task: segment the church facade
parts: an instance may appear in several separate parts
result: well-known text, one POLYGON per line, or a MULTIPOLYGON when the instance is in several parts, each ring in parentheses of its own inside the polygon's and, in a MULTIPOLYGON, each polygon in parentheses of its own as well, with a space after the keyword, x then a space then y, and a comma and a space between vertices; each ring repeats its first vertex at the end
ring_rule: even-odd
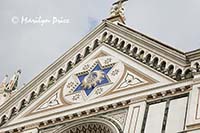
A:
POLYGON ((122 5, 125 0, 122 0, 113 4, 111 15, 108 19, 102 21, 102 23, 98 26, 52 64, 30 82, 21 89, 16 91, 17 84, 21 71, 18 71, 8 84, 5 78, 1 84, 0 89, 0 133, 97 133, 200 133, 200 110, 199 106, 200 100, 200 49, 185 53, 173 48, 132 29, 125 25, 125 18, 123 12, 124 10, 122 5))

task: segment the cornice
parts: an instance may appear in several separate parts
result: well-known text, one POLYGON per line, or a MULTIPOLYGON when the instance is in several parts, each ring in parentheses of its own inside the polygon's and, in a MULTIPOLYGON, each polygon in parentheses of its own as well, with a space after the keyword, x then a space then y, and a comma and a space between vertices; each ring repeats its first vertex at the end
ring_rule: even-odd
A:
POLYGON ((127 38, 134 38, 130 40, 134 41, 132 40, 136 40, 142 43, 137 44, 139 45, 154 52, 156 51, 157 54, 160 54, 166 58, 169 58, 170 56, 170 60, 172 60, 178 63, 183 66, 186 66, 188 64, 185 53, 178 50, 158 41, 147 36, 126 26, 120 23, 118 23, 118 25, 108 22, 106 23, 109 23, 109 27, 111 27, 117 31, 123 33, 121 34, 125 34, 127 38))
POLYGON ((198 50, 194 50, 186 53, 187 58, 191 61, 199 60, 200 58, 200 49, 196 49, 198 50))

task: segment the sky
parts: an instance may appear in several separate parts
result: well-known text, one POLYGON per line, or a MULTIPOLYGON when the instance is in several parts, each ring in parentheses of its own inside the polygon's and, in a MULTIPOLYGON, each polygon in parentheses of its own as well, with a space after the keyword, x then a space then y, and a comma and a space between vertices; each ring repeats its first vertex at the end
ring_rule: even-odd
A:
MULTIPOLYGON (((11 77, 16 70, 21 69, 22 73, 20 78, 20 85, 27 83, 52 63, 60 56, 93 29, 104 20, 103 19, 108 18, 111 6, 115 0, 46 0, 0 0, 0 79, 0 83, 6 73, 11 77), (43 20, 43 24, 37 22, 38 19, 43 20), (34 22, 30 20, 36 20, 34 22)), ((147 35, 182 51, 185 52, 200 48, 200 2, 199 0, 129 0, 125 6, 126 25, 147 35)))

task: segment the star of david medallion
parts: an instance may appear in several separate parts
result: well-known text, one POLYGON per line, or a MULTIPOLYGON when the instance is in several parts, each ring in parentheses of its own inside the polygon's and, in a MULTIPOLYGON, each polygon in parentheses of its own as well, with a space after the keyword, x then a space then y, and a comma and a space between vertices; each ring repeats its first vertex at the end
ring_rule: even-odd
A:
POLYGON ((65 86, 63 90, 63 96, 66 102, 74 103, 78 103, 94 99, 108 92, 118 83, 121 76, 123 75, 124 71, 124 65, 117 59, 111 56, 103 56, 105 57, 101 57, 92 60, 86 64, 81 65, 80 68, 77 68, 74 74, 71 75, 67 81, 65 86), (86 71, 85 66, 91 66, 86 71), (72 84, 74 84, 73 88, 68 84, 70 84, 74 83, 72 84), (97 90, 101 90, 101 93, 97 93, 97 90), (115 74, 113 74, 114 71, 115 73, 117 69, 118 72, 115 74), (109 59, 109 62, 106 61, 109 59), (76 96, 78 95, 79 97, 76 96))

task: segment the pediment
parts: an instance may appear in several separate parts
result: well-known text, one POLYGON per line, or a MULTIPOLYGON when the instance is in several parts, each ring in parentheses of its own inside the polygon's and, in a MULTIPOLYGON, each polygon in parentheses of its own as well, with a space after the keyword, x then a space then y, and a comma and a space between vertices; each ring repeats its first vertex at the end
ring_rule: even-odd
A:
POLYGON ((155 44, 148 40, 148 38, 130 30, 119 25, 114 24, 105 21, 96 28, 84 38, 35 78, 4 104, 0 110, 2 113, 1 118, 5 117, 8 121, 2 127, 19 123, 24 123, 28 124, 27 122, 35 123, 40 121, 47 120, 50 115, 53 118, 60 116, 71 114, 76 111, 89 109, 111 101, 118 101, 125 98, 130 98, 138 94, 152 90, 158 87, 167 85, 172 83, 177 82, 174 77, 176 70, 188 70, 184 67, 188 65, 184 63, 184 55, 170 48, 163 48, 163 46, 155 44), (168 66, 174 66, 174 71, 170 76, 168 73, 168 66), (152 66, 154 59, 158 59, 157 66, 152 68, 152 66), (150 64, 147 63, 147 55, 151 55, 150 64), (160 67, 163 62, 167 64, 162 71, 160 67), (167 51, 167 55, 172 52, 172 55, 164 56, 165 51, 167 51), (41 88, 42 84, 45 90, 41 92, 41 88), (137 53, 133 54, 135 48, 137 48, 137 53), (21 109, 23 104, 26 104, 25 108, 21 109), (13 107, 17 113, 13 113, 13 107), (103 35, 106 33, 106 37, 103 35), (143 60, 140 59, 141 56, 143 60))
POLYGON ((35 101, 27 108, 22 112, 15 117, 9 124, 14 124, 20 122, 25 122, 28 120, 37 120, 65 112, 65 113, 73 111, 80 108, 87 108, 94 105, 96 103, 110 100, 115 99, 128 95, 132 95, 145 91, 154 87, 168 84, 174 82, 173 80, 163 74, 157 72, 151 68, 146 66, 140 62, 121 53, 109 47, 102 45, 95 51, 89 56, 82 61, 64 77, 40 97, 35 101))

